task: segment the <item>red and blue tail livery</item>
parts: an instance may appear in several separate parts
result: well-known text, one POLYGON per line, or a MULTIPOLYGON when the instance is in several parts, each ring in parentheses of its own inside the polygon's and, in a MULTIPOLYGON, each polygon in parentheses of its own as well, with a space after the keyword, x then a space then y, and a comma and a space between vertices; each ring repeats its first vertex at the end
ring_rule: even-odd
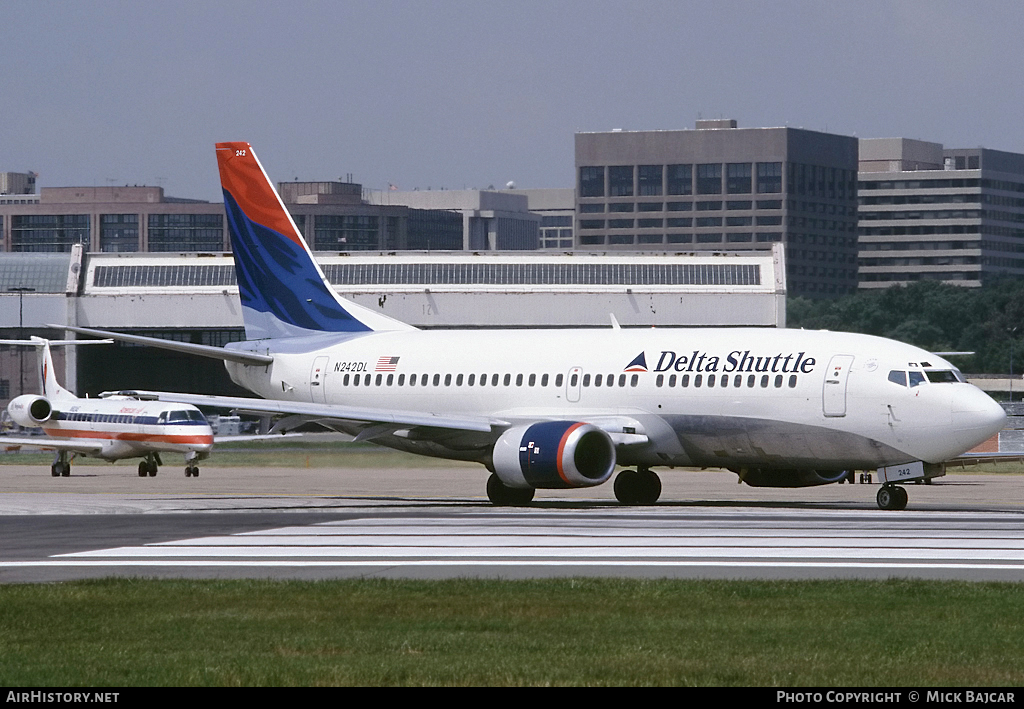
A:
POLYGON ((370 326, 354 316, 333 291, 319 266, 311 257, 308 247, 270 182, 250 145, 245 142, 217 143, 217 156, 234 259, 247 339, 276 338, 335 332, 363 332, 371 330, 370 326))

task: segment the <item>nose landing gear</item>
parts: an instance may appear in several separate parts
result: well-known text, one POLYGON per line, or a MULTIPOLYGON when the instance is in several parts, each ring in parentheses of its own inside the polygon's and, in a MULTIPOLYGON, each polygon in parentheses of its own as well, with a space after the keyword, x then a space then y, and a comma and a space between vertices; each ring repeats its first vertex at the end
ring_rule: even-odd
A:
POLYGON ((885 484, 879 490, 876 496, 876 501, 880 509, 898 511, 906 508, 908 501, 908 494, 904 488, 890 484, 885 484))

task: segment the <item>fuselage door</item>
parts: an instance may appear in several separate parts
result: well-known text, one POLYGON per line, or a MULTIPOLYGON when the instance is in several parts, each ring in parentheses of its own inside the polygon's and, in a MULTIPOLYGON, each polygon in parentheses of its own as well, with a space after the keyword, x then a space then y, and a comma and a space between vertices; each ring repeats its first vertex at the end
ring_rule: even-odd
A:
POLYGON ((582 367, 572 367, 568 373, 566 383, 566 399, 570 402, 579 402, 581 393, 581 387, 582 367))
POLYGON ((311 400, 315 403, 326 403, 325 377, 328 360, 328 356, 319 356, 314 359, 310 375, 310 384, 311 400))
POLYGON ((854 357, 850 355, 836 355, 831 358, 825 377, 823 392, 823 412, 826 417, 841 417, 846 415, 846 397, 848 377, 854 357))

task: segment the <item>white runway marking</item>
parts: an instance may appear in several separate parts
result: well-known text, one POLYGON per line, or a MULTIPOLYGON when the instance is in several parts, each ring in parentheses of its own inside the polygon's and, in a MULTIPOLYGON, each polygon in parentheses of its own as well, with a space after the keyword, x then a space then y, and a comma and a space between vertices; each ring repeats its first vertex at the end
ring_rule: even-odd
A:
POLYGON ((921 570, 993 570, 1017 572, 1024 580, 1024 521, 1020 515, 997 513, 889 513, 873 511, 722 510, 709 508, 635 508, 598 512, 527 510, 412 512, 402 516, 376 513, 345 521, 70 553, 40 561, 2 562, 0 566, 215 567, 454 567, 477 568, 514 567, 577 568, 696 567, 921 570))

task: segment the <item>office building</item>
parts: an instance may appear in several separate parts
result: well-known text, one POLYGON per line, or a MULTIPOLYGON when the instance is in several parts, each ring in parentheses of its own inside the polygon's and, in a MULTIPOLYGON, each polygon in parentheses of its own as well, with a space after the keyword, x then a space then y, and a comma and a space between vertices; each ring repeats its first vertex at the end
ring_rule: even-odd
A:
POLYGON ((946 150, 941 144, 900 138, 860 140, 859 209, 859 261, 860 289, 875 289, 922 280, 936 280, 964 286, 978 287, 995 276, 1024 275, 1024 155, 982 148, 946 150))
POLYGON ((38 197, 30 201, 0 198, 0 225, 2 250, 18 252, 69 252, 73 245, 80 244, 86 251, 105 252, 136 252, 222 251, 227 248, 223 204, 166 196, 160 187, 141 186, 107 187, 43 187, 38 197))
POLYGON ((461 234, 459 240, 442 243, 422 241, 408 248, 484 251, 537 250, 541 217, 530 211, 528 196, 508 190, 468 190, 428 190, 376 192, 369 195, 370 200, 382 206, 401 206, 418 210, 453 213, 461 216, 461 234))
POLYGON ((857 284, 856 186, 858 149, 856 138, 793 128, 737 128, 734 120, 698 121, 696 130, 622 131, 577 134, 575 142, 577 187, 576 246, 583 249, 702 251, 762 250, 774 243, 785 243, 789 292, 798 296, 831 297, 855 291, 857 284))

